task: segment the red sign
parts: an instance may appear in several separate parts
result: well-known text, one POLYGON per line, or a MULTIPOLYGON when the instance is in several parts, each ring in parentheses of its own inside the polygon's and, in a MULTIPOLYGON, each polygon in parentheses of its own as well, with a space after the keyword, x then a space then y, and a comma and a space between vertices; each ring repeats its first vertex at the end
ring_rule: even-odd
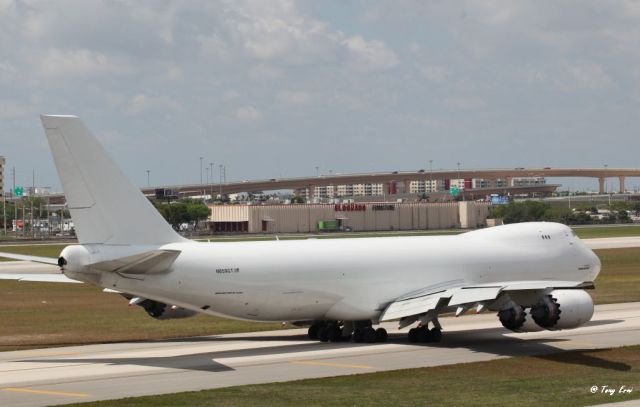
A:
POLYGON ((351 203, 349 204, 336 204, 335 207, 335 211, 365 211, 367 207, 363 204, 357 204, 351 203))

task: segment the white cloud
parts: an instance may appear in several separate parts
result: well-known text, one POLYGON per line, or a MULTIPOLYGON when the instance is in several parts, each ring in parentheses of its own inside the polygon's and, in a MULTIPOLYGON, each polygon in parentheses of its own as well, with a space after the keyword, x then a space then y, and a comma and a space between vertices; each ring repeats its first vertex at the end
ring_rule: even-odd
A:
POLYGON ((127 103, 125 108, 128 113, 134 115, 149 111, 177 111, 181 109, 180 103, 175 100, 165 96, 154 96, 143 94, 137 94, 130 98, 127 103))
POLYGON ((46 51, 45 54, 39 62, 39 69, 42 74, 48 76, 67 76, 72 77, 80 75, 94 76, 97 75, 126 75, 134 73, 137 69, 130 63, 121 58, 108 56, 102 53, 84 49, 69 50, 53 48, 46 51))
POLYGON ((255 121, 263 118, 263 114, 261 111, 252 106, 243 106, 236 109, 235 114, 236 118, 242 121, 255 121))
POLYGON ((358 70, 365 71, 373 71, 390 69, 394 67, 398 64, 398 60, 394 52, 388 48, 385 44, 377 40, 367 41, 362 36, 356 36, 345 39, 342 43, 348 50, 350 59, 350 64, 358 70))
POLYGON ((6 120, 10 120, 29 117, 30 116, 36 117, 36 115, 33 108, 21 102, 13 100, 0 99, 0 119, 6 120))
POLYGON ((446 67, 442 66, 428 65, 423 66, 419 66, 418 68, 422 74, 424 78, 430 81, 438 83, 444 82, 450 75, 449 71, 446 67))
POLYGON ((475 97, 452 97, 444 99, 444 102, 447 107, 451 108, 464 110, 481 108, 485 106, 485 102, 481 98, 475 97))
POLYGON ((309 105, 312 101, 312 96, 309 92, 295 91, 281 91, 276 94, 276 99, 278 102, 292 106, 305 106, 309 105))

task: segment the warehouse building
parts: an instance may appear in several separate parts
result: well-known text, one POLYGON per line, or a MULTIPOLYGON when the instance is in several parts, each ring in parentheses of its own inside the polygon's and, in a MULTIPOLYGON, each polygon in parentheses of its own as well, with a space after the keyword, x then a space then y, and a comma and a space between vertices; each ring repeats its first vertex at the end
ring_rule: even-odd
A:
POLYGON ((311 233, 325 231, 329 232, 342 230, 361 231, 428 230, 432 229, 467 228, 485 227, 490 204, 478 202, 423 203, 386 203, 310 204, 290 205, 212 205, 209 226, 212 231, 222 233, 311 233))

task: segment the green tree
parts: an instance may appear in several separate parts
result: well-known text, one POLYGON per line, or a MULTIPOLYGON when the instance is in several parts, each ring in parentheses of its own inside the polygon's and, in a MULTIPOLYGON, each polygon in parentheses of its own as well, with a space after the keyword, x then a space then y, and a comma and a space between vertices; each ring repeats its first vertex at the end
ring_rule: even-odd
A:
POLYGON ((211 209, 203 202, 193 202, 187 204, 187 213, 190 221, 195 222, 196 229, 198 226, 200 221, 208 219, 211 213, 211 209))

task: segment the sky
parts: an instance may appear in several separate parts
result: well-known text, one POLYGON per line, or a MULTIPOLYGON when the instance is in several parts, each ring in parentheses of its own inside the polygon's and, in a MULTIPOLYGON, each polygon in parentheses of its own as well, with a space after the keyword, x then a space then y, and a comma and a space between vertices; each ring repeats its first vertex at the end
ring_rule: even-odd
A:
MULTIPOLYGON (((11 187, 11 167, 15 167, 17 185, 31 185, 34 169, 38 186, 60 186, 38 117, 39 113, 79 115, 136 185, 147 185, 147 169, 152 186, 200 182, 200 156, 205 166, 213 162, 217 181, 219 164, 225 165, 228 181, 315 175, 317 166, 321 174, 424 169, 432 159, 434 169, 469 168, 556 167, 639 167, 640 137, 637 132, 640 108, 640 2, 636 1, 341 1, 172 1, 86 0, 30 1, 0 0, 0 155, 7 157, 6 186, 11 187)), ((565 186, 597 188, 596 181, 573 181, 565 186)), ((626 182, 634 188, 637 179, 626 182)))

